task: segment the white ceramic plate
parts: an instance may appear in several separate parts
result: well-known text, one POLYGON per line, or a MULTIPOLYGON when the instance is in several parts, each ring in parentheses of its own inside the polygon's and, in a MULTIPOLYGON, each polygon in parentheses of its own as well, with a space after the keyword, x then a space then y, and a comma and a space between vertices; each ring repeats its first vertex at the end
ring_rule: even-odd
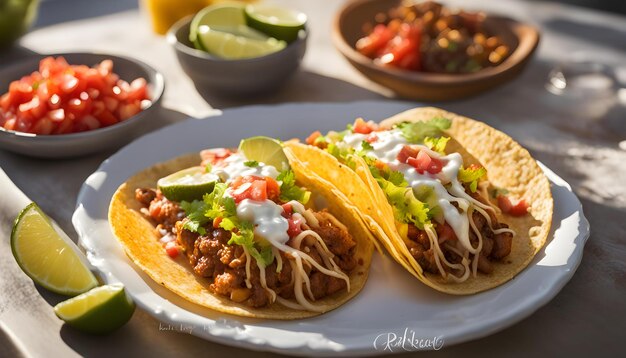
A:
POLYGON ((388 258, 375 254, 369 279, 363 291, 355 298, 338 309, 315 318, 297 321, 279 321, 246 319, 214 312, 189 303, 155 283, 129 261, 110 230, 107 215, 110 198, 118 186, 134 173, 153 164, 182 154, 207 148, 236 146, 241 138, 256 135, 265 135, 282 138, 303 137, 317 129, 323 131, 341 128, 358 116, 367 114, 368 119, 379 120, 414 106, 410 104, 394 102, 357 102, 346 104, 291 104, 271 107, 259 106, 228 110, 220 116, 202 120, 188 120, 147 135, 135 141, 104 162, 99 169, 86 180, 79 195, 73 222, 90 261, 100 272, 107 283, 122 282, 137 304, 172 329, 178 329, 212 341, 253 349, 300 355, 328 356, 333 355, 373 355, 420 348, 425 349, 438 348, 485 336, 509 326, 528 316, 555 296, 572 276, 580 261, 589 230, 581 205, 568 184, 548 169, 543 167, 551 182, 555 205, 552 230, 545 249, 540 252, 527 269, 510 282, 490 291, 467 297, 455 297, 439 293, 421 284, 388 258))

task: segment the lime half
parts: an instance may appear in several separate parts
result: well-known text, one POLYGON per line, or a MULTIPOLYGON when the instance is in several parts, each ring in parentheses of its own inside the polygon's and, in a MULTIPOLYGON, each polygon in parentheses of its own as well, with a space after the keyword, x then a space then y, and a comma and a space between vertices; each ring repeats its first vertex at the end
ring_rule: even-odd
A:
POLYGON ((285 41, 289 43, 295 41, 298 37, 299 31, 305 29, 307 18, 304 13, 279 7, 268 5, 251 5, 245 6, 245 17, 247 25, 277 39, 285 41))
POLYGON ((239 147, 239 151, 243 153, 248 160, 252 160, 264 163, 264 164, 274 166, 277 170, 281 171, 290 167, 289 162, 283 150, 281 143, 275 139, 263 136, 257 136, 241 140, 239 147))
POLYGON ((34 282, 51 291, 61 294, 73 296, 85 292, 98 285, 98 281, 89 269, 83 255, 78 248, 64 232, 51 220, 47 217, 35 203, 30 203, 18 216, 14 224, 11 236, 11 246, 14 257, 21 268, 34 282))
MULTIPOLYGON (((239 25, 245 26, 246 24, 243 4, 223 4, 219 5, 208 6, 197 13, 192 20, 190 27, 190 41, 196 45, 196 47, 201 46, 201 44, 198 40, 197 34, 200 26, 205 25, 210 27, 229 28, 235 28, 241 26, 239 25)), ((206 50, 200 47, 201 50, 206 50)))
POLYGON ((82 331, 99 334, 108 333, 122 326, 131 318, 135 308, 135 304, 126 295, 123 285, 105 285, 93 289, 87 292, 58 304, 54 308, 55 314, 61 319, 69 325, 82 331))
POLYGON ((212 192, 215 184, 220 178, 216 175, 206 171, 205 167, 199 166, 185 169, 158 180, 157 185, 166 198, 173 201, 192 201, 196 199, 201 199, 204 194, 212 192))
POLYGON ((228 32, 216 30, 208 26, 200 26, 197 37, 202 49, 211 54, 226 59, 242 59, 260 57, 282 50, 286 47, 286 43, 269 37, 261 40, 228 32))

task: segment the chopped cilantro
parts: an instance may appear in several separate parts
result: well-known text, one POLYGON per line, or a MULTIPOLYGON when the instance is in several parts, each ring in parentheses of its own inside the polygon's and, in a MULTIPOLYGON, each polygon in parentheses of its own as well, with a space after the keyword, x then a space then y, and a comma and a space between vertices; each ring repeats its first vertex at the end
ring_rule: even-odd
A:
POLYGON ((188 220, 185 223, 183 227, 188 230, 194 232, 204 235, 206 232, 203 226, 211 220, 205 216, 205 212, 207 208, 207 204, 203 201, 195 200, 191 202, 183 201, 180 204, 181 207, 185 212, 188 220))
POLYGON ((276 179, 277 181, 281 182, 280 189, 280 200, 286 202, 293 200, 297 201, 301 203, 306 204, 310 198, 310 192, 303 189, 296 185, 295 180, 295 175, 293 170, 289 169, 280 173, 276 179))
POLYGON ((244 162, 244 165, 248 167, 257 167, 259 166, 259 162, 254 160, 252 160, 244 162))
POLYGON ((374 149, 370 142, 364 141, 362 141, 361 144, 362 150, 367 151, 369 151, 374 149))

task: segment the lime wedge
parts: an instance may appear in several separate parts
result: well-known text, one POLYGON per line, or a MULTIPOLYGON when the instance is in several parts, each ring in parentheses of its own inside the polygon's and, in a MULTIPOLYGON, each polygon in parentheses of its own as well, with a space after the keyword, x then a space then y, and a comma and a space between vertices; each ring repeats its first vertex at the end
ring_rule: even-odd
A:
POLYGON ((208 26, 200 26, 197 37, 202 49, 211 54, 226 59, 242 59, 260 57, 282 50, 286 47, 285 41, 279 41, 273 38, 267 38, 264 40, 260 40, 231 33, 215 30, 208 26))
POLYGON ((283 150, 281 143, 275 139, 263 136, 257 136, 242 140, 239 146, 239 150, 248 160, 252 160, 264 163, 264 164, 273 166, 280 171, 284 170, 290 167, 288 159, 283 150))
POLYGON ((35 203, 30 203, 18 216, 14 224, 11 235, 11 246, 13 254, 18 264, 27 275, 36 283, 49 290, 60 294, 73 296, 85 292, 98 285, 97 279, 90 271, 82 253, 66 234, 51 220, 47 217, 35 203))
POLYGON ((198 30, 201 25, 205 25, 211 27, 218 27, 222 28, 229 27, 237 27, 241 25, 245 26, 246 24, 244 13, 244 4, 220 4, 206 7, 197 13, 192 20, 190 27, 190 41, 197 46, 202 44, 197 39, 198 30))
POLYGON ((216 175, 207 171, 204 167, 199 166, 182 170, 165 177, 158 180, 157 185, 166 198, 173 201, 192 201, 196 199, 201 199, 204 194, 212 192, 215 184, 220 178, 216 175))
POLYGON ((289 43, 295 41, 298 37, 300 29, 304 31, 307 17, 304 13, 270 5, 251 5, 245 6, 245 18, 247 25, 279 40, 285 41, 289 43))
POLYGON ((54 308, 55 314, 61 319, 69 325, 82 331, 99 334, 108 333, 124 325, 131 318, 135 308, 135 304, 126 295, 122 284, 101 286, 75 297, 57 304, 54 308))

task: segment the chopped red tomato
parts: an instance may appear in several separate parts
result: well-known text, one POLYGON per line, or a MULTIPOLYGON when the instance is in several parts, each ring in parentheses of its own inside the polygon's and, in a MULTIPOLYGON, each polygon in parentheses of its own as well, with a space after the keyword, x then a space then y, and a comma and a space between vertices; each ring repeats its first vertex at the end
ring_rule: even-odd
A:
POLYGON ((287 233, 289 237, 294 237, 301 233, 301 221, 302 220, 298 219, 289 218, 288 221, 288 228, 287 233))
POLYGON ((249 198, 256 201, 262 201, 267 200, 268 197, 267 192, 267 182, 264 180, 260 180, 252 182, 249 192, 249 198))
POLYGON ((315 145, 315 143, 316 139, 322 136, 321 132, 320 131, 316 131, 314 132, 306 138, 305 142, 310 145, 315 145))
POLYGON ((377 142, 379 138, 378 137, 375 133, 370 133, 365 139, 365 141, 371 144, 377 142))
POLYGON ((167 254, 173 259, 174 259, 178 256, 179 252, 178 246, 177 246, 176 242, 172 241, 166 243, 165 248, 167 254))
POLYGON ((238 203, 246 199, 261 201, 269 199, 277 201, 280 194, 280 189, 277 182, 273 178, 267 177, 264 178, 256 176, 245 176, 234 179, 229 188, 232 198, 238 203))
POLYGON ((293 212, 293 208, 291 204, 289 203, 284 203, 286 204, 282 204, 283 211, 282 216, 286 218, 290 218, 292 216, 293 212))
POLYGON ((266 177, 265 180, 267 184, 267 198, 275 202, 279 200, 280 194, 280 186, 276 180, 270 177, 266 177))
POLYGON ((356 43, 356 47, 358 51, 364 55, 369 57, 373 57, 377 56, 380 51, 384 49, 387 44, 395 35, 393 31, 383 24, 378 24, 371 33, 367 36, 361 39, 356 43))
POLYGON ((200 154, 202 161, 201 165, 206 166, 207 164, 216 165, 221 163, 225 159, 232 155, 232 151, 228 149, 224 148, 214 148, 216 149, 211 149, 201 150, 200 154))
POLYGON ((422 31, 420 26, 413 24, 403 23, 397 32, 384 25, 378 25, 370 35, 361 39, 357 43, 357 50, 363 54, 371 58, 378 58, 382 64, 393 66, 409 70, 421 70, 421 63, 420 48, 422 31))
POLYGON ((61 134, 84 131, 112 125, 129 118, 142 111, 142 101, 148 100, 147 82, 142 78, 135 79, 130 85, 112 72, 113 64, 112 60, 106 60, 93 68, 83 65, 69 65, 63 57, 47 57, 40 61, 39 70, 10 84, 8 92, 0 97, 0 118, 4 118, 2 125, 5 129, 41 134, 61 134))
POLYGON ((509 197, 502 195, 498 195, 497 199, 498 205, 502 212, 509 215, 514 216, 522 216, 528 213, 529 206, 523 198, 514 204, 509 197))
POLYGON ((425 172, 432 174, 436 174, 442 171, 443 163, 439 159, 430 157, 426 151, 420 150, 407 145, 402 148, 397 157, 397 158, 401 163, 405 163, 412 166, 421 174, 425 172))
POLYGON ((213 228, 217 229, 218 227, 219 229, 219 226, 223 219, 222 217, 218 217, 213 220, 213 228))
POLYGON ((402 163, 406 163, 408 158, 412 157, 416 157, 417 155, 418 150, 410 146, 406 145, 400 150, 400 151, 398 155, 397 156, 398 161, 402 163))
POLYGON ((353 132, 356 133, 365 134, 369 134, 374 131, 378 129, 378 125, 372 121, 366 122, 361 118, 357 118, 353 126, 353 132))

